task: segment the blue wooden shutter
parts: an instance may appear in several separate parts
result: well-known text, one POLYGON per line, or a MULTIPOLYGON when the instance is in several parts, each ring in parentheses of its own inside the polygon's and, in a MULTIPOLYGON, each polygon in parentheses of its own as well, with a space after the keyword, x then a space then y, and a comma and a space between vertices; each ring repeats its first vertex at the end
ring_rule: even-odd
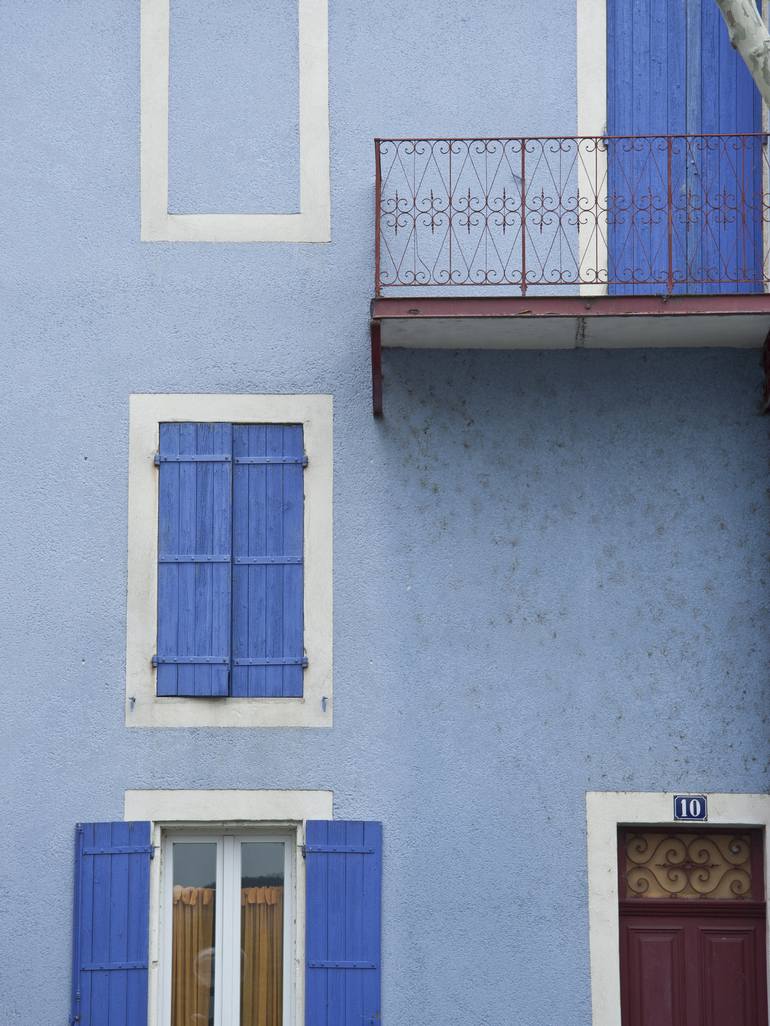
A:
POLYGON ((227 696, 230 661, 231 609, 232 465, 232 426, 228 424, 169 423, 160 425, 159 474, 159 496, 157 690, 158 696, 227 696))
POLYGON ((76 843, 71 1024, 82 1026, 147 1026, 148 1001, 149 878, 151 853, 150 824, 146 822, 79 824, 76 831, 76 843))
MULTIPOLYGON (((695 213, 690 220, 688 236, 688 264, 694 275, 709 279, 707 284, 689 291, 710 293, 763 292, 763 144, 761 138, 733 140, 699 140, 689 148, 688 185, 695 213)), ((687 132, 704 134, 761 133, 761 98, 746 65, 729 41, 729 34, 717 4, 688 0, 688 59, 687 132)))
POLYGON ((728 32, 717 4, 703 0, 615 0, 607 6, 608 247, 610 294, 667 293, 671 228, 671 267, 675 293, 762 292, 762 152, 760 140, 731 142, 705 136, 761 132, 761 106, 758 92, 740 56, 730 45, 728 32), (612 138, 649 135, 659 136, 654 140, 612 138), (665 138, 687 133, 700 139, 665 138))
POLYGON ((381 938, 382 825, 376 822, 310 821, 306 830, 306 1026, 380 1026, 381 956, 381 938))
POLYGON ((233 425, 233 648, 232 695, 238 697, 301 697, 303 693, 303 667, 306 663, 303 645, 303 586, 304 456, 302 425, 233 425))
POLYGON ((668 292, 668 215, 669 159, 672 196, 672 263, 675 280, 682 281, 686 275, 686 145, 682 139, 672 144, 670 155, 666 137, 686 132, 686 76, 687 0, 615 0, 607 5, 607 47, 608 247, 610 294, 647 294, 668 292), (647 135, 659 136, 655 139, 611 138, 647 135))

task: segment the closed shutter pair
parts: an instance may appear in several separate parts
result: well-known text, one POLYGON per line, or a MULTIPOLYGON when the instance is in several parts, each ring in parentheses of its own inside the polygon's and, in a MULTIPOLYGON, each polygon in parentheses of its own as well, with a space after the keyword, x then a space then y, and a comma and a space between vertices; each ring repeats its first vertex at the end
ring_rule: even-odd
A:
MULTIPOLYGON (((305 1026, 380 1026, 380 944, 382 852, 382 825, 374 822, 311 821, 306 826, 306 935, 304 942, 306 971, 305 1026)), ((71 1025, 78 1026, 147 1026, 148 1009, 149 889, 152 852, 150 822, 81 824, 77 827, 71 1025)))
POLYGON ((160 425, 158 523, 158 601, 157 650, 153 662, 157 669, 157 694, 161 697, 302 697, 304 667, 307 663, 303 645, 304 576, 303 569, 304 506, 303 468, 306 464, 302 425, 203 423, 164 423, 160 425))

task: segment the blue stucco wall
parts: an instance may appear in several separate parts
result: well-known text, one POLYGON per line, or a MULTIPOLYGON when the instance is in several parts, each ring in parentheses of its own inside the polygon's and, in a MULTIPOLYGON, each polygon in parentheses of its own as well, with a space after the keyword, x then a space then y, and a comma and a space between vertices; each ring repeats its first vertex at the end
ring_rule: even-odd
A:
POLYGON ((385 825, 383 1020, 392 1025, 584 1026, 589 1020, 584 791, 591 789, 764 791, 767 787, 768 421, 757 416, 758 355, 734 351, 485 354, 387 353, 387 419, 375 423, 369 405, 367 314, 372 268, 371 138, 376 134, 551 133, 575 130, 574 4, 561 0, 546 4, 553 37, 546 45, 528 0, 488 0, 480 10, 453 1, 364 5, 334 0, 330 22, 333 242, 327 246, 141 244, 138 240, 138 5, 13 1, 5 7, 0 82, 5 100, 0 298, 3 343, 0 633, 3 639, 2 812, 7 829, 0 878, 0 1020, 9 1026, 60 1026, 67 1014, 73 823, 121 817, 124 789, 134 787, 333 788, 337 816, 379 818, 385 825), (128 393, 148 391, 332 392, 335 399, 335 728, 331 731, 127 731, 123 724, 128 393))

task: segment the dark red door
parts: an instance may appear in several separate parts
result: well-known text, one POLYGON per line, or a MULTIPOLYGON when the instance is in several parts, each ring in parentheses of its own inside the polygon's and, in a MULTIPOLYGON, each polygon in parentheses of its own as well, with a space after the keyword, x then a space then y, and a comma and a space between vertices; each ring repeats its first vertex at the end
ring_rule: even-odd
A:
POLYGON ((661 827, 620 831, 620 943, 622 1026, 767 1026, 765 923, 761 833, 747 830, 715 831, 679 829, 668 831, 661 827))

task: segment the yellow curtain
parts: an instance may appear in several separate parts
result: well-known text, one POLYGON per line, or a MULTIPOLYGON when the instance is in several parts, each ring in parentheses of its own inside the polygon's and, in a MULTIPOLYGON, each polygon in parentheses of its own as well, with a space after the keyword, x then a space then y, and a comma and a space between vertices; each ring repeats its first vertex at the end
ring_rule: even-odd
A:
POLYGON ((282 1026, 283 994, 283 886, 243 888, 241 892, 241 941, 243 965, 241 999, 241 1026, 282 1026))
POLYGON ((214 892, 212 888, 177 886, 173 888, 172 1002, 171 1021, 173 1026, 208 1026, 212 993, 212 983, 214 968, 214 892))

